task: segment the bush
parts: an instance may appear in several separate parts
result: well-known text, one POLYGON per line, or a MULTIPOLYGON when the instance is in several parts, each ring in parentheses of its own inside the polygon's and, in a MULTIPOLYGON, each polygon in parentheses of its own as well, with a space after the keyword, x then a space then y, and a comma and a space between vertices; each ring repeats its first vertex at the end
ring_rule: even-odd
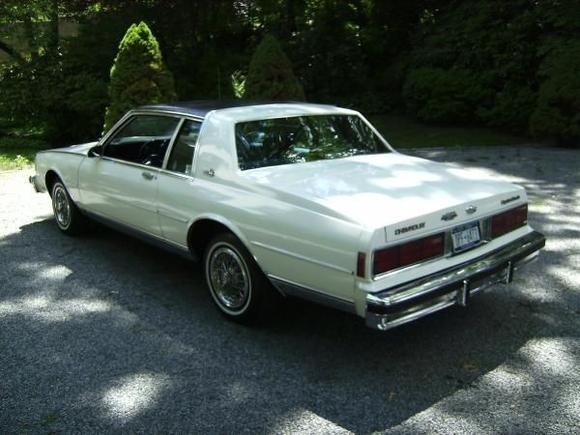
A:
POLYGON ((500 91, 497 91, 493 96, 493 103, 488 105, 482 105, 477 111, 478 118, 486 125, 494 127, 500 127, 508 130, 524 132, 528 123, 536 101, 537 93, 529 87, 513 84, 500 91))
POLYGON ((75 142, 95 140, 103 130, 104 114, 109 103, 108 88, 110 80, 110 66, 117 53, 119 42, 130 24, 128 17, 124 17, 114 13, 110 12, 88 16, 80 21, 79 33, 76 37, 63 41, 66 45, 66 50, 63 57, 64 68, 67 79, 67 88, 64 98, 74 119, 65 129, 75 142))
POLYGON ((104 130, 108 130, 129 110, 138 106, 146 104, 154 104, 168 101, 176 98, 173 77, 164 64, 159 44, 146 23, 142 22, 137 25, 133 24, 129 27, 119 46, 119 50, 111 70, 109 90, 110 104, 106 111, 104 130))
POLYGON ((449 122, 454 123, 471 121, 475 118, 479 102, 485 99, 485 92, 478 80, 470 72, 463 70, 446 70, 439 68, 420 68, 409 71, 403 89, 403 95, 410 111, 420 120, 431 122, 449 122))
POLYGON ((107 93, 110 73, 110 64, 116 53, 119 40, 127 28, 128 24, 111 14, 81 20, 77 36, 61 40, 58 57, 44 51, 27 57, 24 61, 0 64, 0 117, 9 120, 20 128, 34 128, 36 136, 41 136, 55 146, 62 146, 66 144, 95 140, 102 131, 103 125, 103 115, 109 102, 107 93))
POLYGON ((291 63, 282 50, 277 40, 272 35, 267 35, 259 45, 256 50, 251 60, 248 73, 245 84, 245 91, 244 98, 259 100, 290 100, 303 101, 305 97, 303 89, 293 72, 291 63))
POLYGON ((533 110, 538 86, 536 74, 539 63, 537 49, 542 33, 541 21, 543 14, 544 3, 525 0, 515 0, 508 2, 501 0, 464 0, 443 5, 434 18, 421 26, 422 34, 418 34, 410 61, 410 75, 405 81, 404 96, 412 98, 410 109, 422 119, 451 122, 466 122, 483 124, 522 132, 526 130, 533 110), (423 97, 420 92, 427 92, 423 97))
POLYGON ((533 134, 543 136, 554 136, 564 143, 577 142, 580 138, 580 41, 564 43, 560 43, 546 58, 540 70, 540 75, 545 78, 540 88, 537 104, 530 121, 530 128, 533 134))
POLYGON ((72 122, 66 100, 67 78, 64 73, 62 63, 54 57, 44 53, 33 58, 25 59, 23 62, 3 65, 0 71, 0 81, 2 89, 2 97, 0 101, 0 116, 22 126, 34 126, 43 131, 45 137, 49 140, 57 142, 68 138, 66 134, 60 127, 72 122))

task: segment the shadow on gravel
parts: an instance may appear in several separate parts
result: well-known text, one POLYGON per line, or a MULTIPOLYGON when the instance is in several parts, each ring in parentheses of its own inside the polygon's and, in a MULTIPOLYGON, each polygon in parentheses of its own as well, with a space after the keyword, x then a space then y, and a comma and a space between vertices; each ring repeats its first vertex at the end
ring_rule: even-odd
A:
POLYGON ((0 419, 0 426, 16 429, 121 429, 132 432, 152 429, 233 432, 243 428, 251 432, 321 423, 320 418, 355 432, 384 431, 461 389, 468 388, 475 379, 498 366, 544 327, 520 294, 499 288, 495 293, 479 297, 468 310, 452 310, 386 334, 370 331, 355 317, 301 302, 290 302, 271 325, 251 329, 227 322, 213 309, 198 266, 104 228, 85 238, 73 239, 60 236, 52 221, 43 221, 22 227, 20 233, 3 239, 4 260, 3 289, 0 304, 0 324, 5 333, 19 331, 17 341, 2 340, 10 379, 4 379, 3 401, 8 405, 0 419))
MULTIPOLYGON (((479 388, 477 379, 501 365, 530 340, 566 332, 566 316, 579 314, 578 293, 561 291, 557 297, 530 292, 529 288, 566 288, 566 274, 575 272, 570 253, 549 243, 538 268, 541 272, 518 277, 514 286, 478 296, 467 309, 452 309, 384 334, 367 329, 360 318, 297 301, 289 302, 273 322, 260 328, 248 328, 227 322, 213 308, 198 265, 103 228, 84 238, 68 238, 60 235, 50 219, 23 226, 20 232, 0 240, 1 283, 0 320, 1 403, 0 427, 36 431, 91 431, 120 429, 127 432, 276 432, 294 430, 336 430, 335 424, 356 433, 387 430, 461 390, 479 388)), ((563 205, 554 213, 552 208, 532 205, 532 224, 545 231, 551 241, 578 237, 578 214, 566 211, 565 203, 579 193, 569 183, 561 187, 557 181, 530 177, 520 181, 529 187, 534 198, 563 205), (567 219, 576 219, 573 224, 565 225, 567 219)), ((469 409, 479 404, 465 403, 447 413, 469 415, 469 409)), ((555 403, 560 393, 556 388, 548 393, 555 403)), ((558 418, 555 410, 546 412, 545 419, 558 418)), ((573 322, 567 334, 578 336, 573 322)))

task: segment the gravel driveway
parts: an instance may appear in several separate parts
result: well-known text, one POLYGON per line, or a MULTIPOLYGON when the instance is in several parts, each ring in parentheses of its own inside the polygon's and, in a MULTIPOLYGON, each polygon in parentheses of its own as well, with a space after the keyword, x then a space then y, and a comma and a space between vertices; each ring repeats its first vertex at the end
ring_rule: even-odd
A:
POLYGON ((212 306, 198 266, 105 228, 83 238, 62 237, 52 220, 48 195, 35 194, 27 182, 27 171, 0 175, 0 432, 105 432, 290 433, 380 432, 393 433, 578 433, 580 426, 580 151, 528 147, 454 150, 425 150, 414 153, 441 161, 457 162, 488 171, 489 176, 515 181, 530 190, 531 224, 549 237, 541 259, 509 288, 500 287, 475 299, 469 308, 449 310, 384 334, 370 330, 356 317, 301 302, 291 302, 272 325, 257 330, 226 322, 212 306))

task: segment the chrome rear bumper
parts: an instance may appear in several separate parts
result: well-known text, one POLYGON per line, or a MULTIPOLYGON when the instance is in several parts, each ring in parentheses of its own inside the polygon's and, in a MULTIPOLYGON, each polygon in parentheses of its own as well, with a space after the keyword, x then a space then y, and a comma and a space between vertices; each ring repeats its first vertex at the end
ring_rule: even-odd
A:
POLYGON ((539 251, 545 244, 545 236, 535 231, 514 241, 505 246, 478 258, 417 280, 367 296, 366 319, 367 326, 375 329, 386 330, 412 321, 453 305, 466 306, 471 296, 493 285, 500 283, 509 284, 513 278, 514 271, 537 258, 539 251))

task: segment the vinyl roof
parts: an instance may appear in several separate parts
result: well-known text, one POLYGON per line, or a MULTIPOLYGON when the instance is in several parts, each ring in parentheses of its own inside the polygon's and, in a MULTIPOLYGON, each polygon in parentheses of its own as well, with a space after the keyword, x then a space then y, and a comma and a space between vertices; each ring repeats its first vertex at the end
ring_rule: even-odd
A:
MULTIPOLYGON (((307 103, 288 101, 263 101, 241 100, 204 100, 200 101, 179 102, 164 104, 143 106, 139 109, 144 109, 183 113, 186 114, 201 117, 205 117, 210 111, 217 110, 253 106, 264 106, 278 104, 285 104, 310 105, 307 103)), ((320 105, 311 105, 313 106, 320 107, 320 105)))

